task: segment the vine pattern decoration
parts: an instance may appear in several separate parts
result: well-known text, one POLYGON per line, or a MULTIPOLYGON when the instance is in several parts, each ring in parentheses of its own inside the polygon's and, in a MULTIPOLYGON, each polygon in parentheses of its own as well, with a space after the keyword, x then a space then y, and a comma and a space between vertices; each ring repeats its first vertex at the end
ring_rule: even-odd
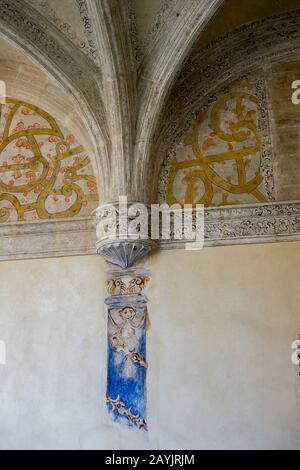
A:
POLYGON ((122 278, 123 277, 118 277, 107 280, 107 290, 109 295, 129 295, 142 294, 142 293, 151 279, 147 276, 138 276, 133 278, 126 284, 122 278))
POLYGON ((91 162, 83 147, 77 143, 76 138, 71 134, 65 135, 55 119, 48 113, 37 106, 14 98, 6 98, 6 104, 1 104, 0 139, 0 223, 54 219, 72 218, 84 212, 90 213, 98 200, 98 192, 95 178, 92 173, 91 162))
POLYGON ((111 411, 114 415, 118 415, 125 418, 128 422, 130 426, 133 426, 143 430, 148 431, 147 423, 139 414, 135 415, 131 408, 129 409, 126 408, 126 404, 121 399, 119 394, 116 399, 110 398, 112 397, 107 396, 107 400, 106 402, 111 411))
POLYGON ((256 202, 263 203, 269 201, 264 193, 262 184, 264 180, 262 169, 263 147, 263 138, 257 125, 258 98, 251 93, 233 91, 218 99, 211 107, 206 108, 201 111, 195 123, 191 133, 186 134, 183 146, 192 148, 192 153, 180 160, 175 155, 171 162, 166 190, 166 198, 169 205, 176 204, 202 204, 206 206, 227 205, 238 205, 245 202, 240 200, 240 195, 251 195, 256 202), (230 195, 234 195, 236 199, 229 198, 230 195))

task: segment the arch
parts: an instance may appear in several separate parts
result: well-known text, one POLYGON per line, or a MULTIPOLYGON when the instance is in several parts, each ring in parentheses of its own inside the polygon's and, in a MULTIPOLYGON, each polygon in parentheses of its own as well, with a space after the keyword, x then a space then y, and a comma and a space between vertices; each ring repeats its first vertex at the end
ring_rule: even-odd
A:
POLYGON ((101 84, 99 68, 89 59, 57 28, 41 14, 24 0, 0 0, 0 35, 6 40, 24 52, 65 90, 71 94, 75 106, 80 109, 83 120, 88 130, 93 146, 95 156, 93 161, 94 171, 97 178, 99 188, 105 188, 104 182, 110 171, 109 153, 110 141, 107 126, 104 106, 101 94, 101 84))
MULTIPOLYGON (((152 180, 158 181, 161 165, 168 149, 181 138, 183 134, 187 131, 200 109, 204 106, 206 101, 215 91, 238 78, 242 74, 267 64, 271 61, 278 61, 285 57, 289 57, 300 51, 300 8, 289 12, 244 25, 229 33, 225 36, 215 41, 204 49, 193 53, 185 64, 171 93, 168 98, 164 111, 161 115, 157 131, 151 151, 152 162, 149 166, 152 172, 149 176, 152 180)), ((157 191, 155 187, 151 197, 155 199, 157 191)))
POLYGON ((90 14, 91 21, 94 27, 96 42, 101 64, 103 99, 106 110, 106 117, 111 139, 110 155, 111 171, 110 177, 107 181, 108 191, 107 197, 110 201, 115 200, 121 195, 126 194, 131 200, 131 169, 135 131, 137 74, 136 73, 136 65, 130 32, 129 17, 129 9, 130 5, 128 1, 106 0, 85 0, 90 14))
POLYGON ((135 151, 132 168, 140 167, 140 172, 132 172, 135 179, 134 183, 136 188, 143 188, 144 194, 142 198, 148 200, 145 191, 149 190, 149 185, 144 179, 149 172, 151 147, 161 112, 164 106, 165 99, 173 84, 183 62, 186 58, 195 41, 207 23, 224 0, 190 0, 187 5, 183 5, 182 1, 177 0, 168 3, 160 17, 160 25, 148 46, 138 72, 139 80, 138 96, 139 110, 137 117, 137 127, 135 151))
POLYGON ((42 220, 72 219, 76 217, 88 217, 98 204, 97 186, 90 163, 90 157, 71 130, 63 126, 49 113, 34 104, 26 102, 16 98, 6 97, 6 103, 1 105, 1 126, 2 134, 0 140, 0 223, 15 222, 26 222, 42 220))

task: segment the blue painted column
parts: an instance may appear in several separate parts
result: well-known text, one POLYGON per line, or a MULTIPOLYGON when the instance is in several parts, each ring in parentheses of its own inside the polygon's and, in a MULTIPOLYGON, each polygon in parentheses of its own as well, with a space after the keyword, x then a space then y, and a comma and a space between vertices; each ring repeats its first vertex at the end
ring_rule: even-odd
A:
POLYGON ((111 271, 107 282, 108 296, 106 300, 108 319, 108 356, 107 389, 107 407, 114 421, 118 422, 147 431, 147 395, 146 391, 147 361, 146 341, 147 325, 147 298, 144 291, 149 280, 149 273, 132 268, 124 271, 111 271))

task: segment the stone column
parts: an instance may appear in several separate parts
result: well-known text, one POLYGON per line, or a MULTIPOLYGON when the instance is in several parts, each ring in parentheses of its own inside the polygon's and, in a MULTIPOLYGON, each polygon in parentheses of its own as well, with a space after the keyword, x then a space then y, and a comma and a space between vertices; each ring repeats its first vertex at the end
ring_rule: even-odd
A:
POLYGON ((107 401, 108 409, 114 420, 123 422, 129 425, 147 430, 146 387, 146 378, 148 365, 146 355, 146 337, 148 312, 147 307, 147 300, 144 291, 149 280, 149 273, 143 269, 137 268, 120 271, 114 270, 110 264, 108 271, 108 278, 107 285, 108 295, 106 302, 108 312, 108 359, 107 382, 107 401))
POLYGON ((146 258, 155 247, 155 243, 148 239, 139 238, 138 233, 134 240, 126 237, 124 233, 120 237, 120 224, 118 218, 118 209, 113 205, 104 205, 97 210, 97 251, 105 258, 107 267, 107 294, 106 303, 108 319, 107 331, 108 335, 107 390, 106 398, 108 410, 113 420, 138 429, 147 430, 147 392, 146 379, 148 366, 146 348, 146 338, 148 319, 147 299, 145 291, 150 279, 150 273, 145 267, 146 258), (117 221, 117 232, 111 230, 117 221))

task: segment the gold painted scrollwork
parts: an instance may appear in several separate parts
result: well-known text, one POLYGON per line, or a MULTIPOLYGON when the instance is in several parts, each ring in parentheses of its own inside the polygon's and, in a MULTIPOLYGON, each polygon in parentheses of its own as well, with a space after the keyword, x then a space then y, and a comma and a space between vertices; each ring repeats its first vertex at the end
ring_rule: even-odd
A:
POLYGON ((261 172, 262 138, 256 124, 257 98, 253 95, 243 92, 232 92, 218 100, 212 107, 211 111, 205 110, 201 112, 191 133, 186 135, 185 145, 191 147, 193 154, 183 161, 174 158, 171 163, 166 194, 168 204, 203 204, 207 206, 214 205, 214 197, 217 191, 222 193, 222 201, 220 205, 226 205, 229 194, 237 195, 250 194, 260 202, 266 202, 266 198, 259 188, 263 180, 261 172), (177 197, 174 183, 179 174, 182 176, 181 182, 185 187, 185 193, 184 200, 177 197), (216 164, 224 164, 231 161, 232 174, 222 174, 215 168, 216 164), (247 167, 255 155, 258 161, 253 174, 247 174, 247 167), (201 195, 198 199, 194 189, 197 182, 201 183, 202 190, 201 195), (203 126, 209 122, 208 131, 203 131, 203 126), (232 117, 228 123, 228 115, 232 117))
POLYGON ((89 173, 90 159, 84 153, 84 148, 77 144, 73 135, 65 136, 54 118, 38 107, 23 101, 11 98, 7 98, 5 105, 1 105, 0 159, 0 223, 16 220, 54 219, 74 217, 80 213, 83 207, 98 199, 95 177, 89 173), (33 219, 25 218, 28 213, 34 214, 33 219))

